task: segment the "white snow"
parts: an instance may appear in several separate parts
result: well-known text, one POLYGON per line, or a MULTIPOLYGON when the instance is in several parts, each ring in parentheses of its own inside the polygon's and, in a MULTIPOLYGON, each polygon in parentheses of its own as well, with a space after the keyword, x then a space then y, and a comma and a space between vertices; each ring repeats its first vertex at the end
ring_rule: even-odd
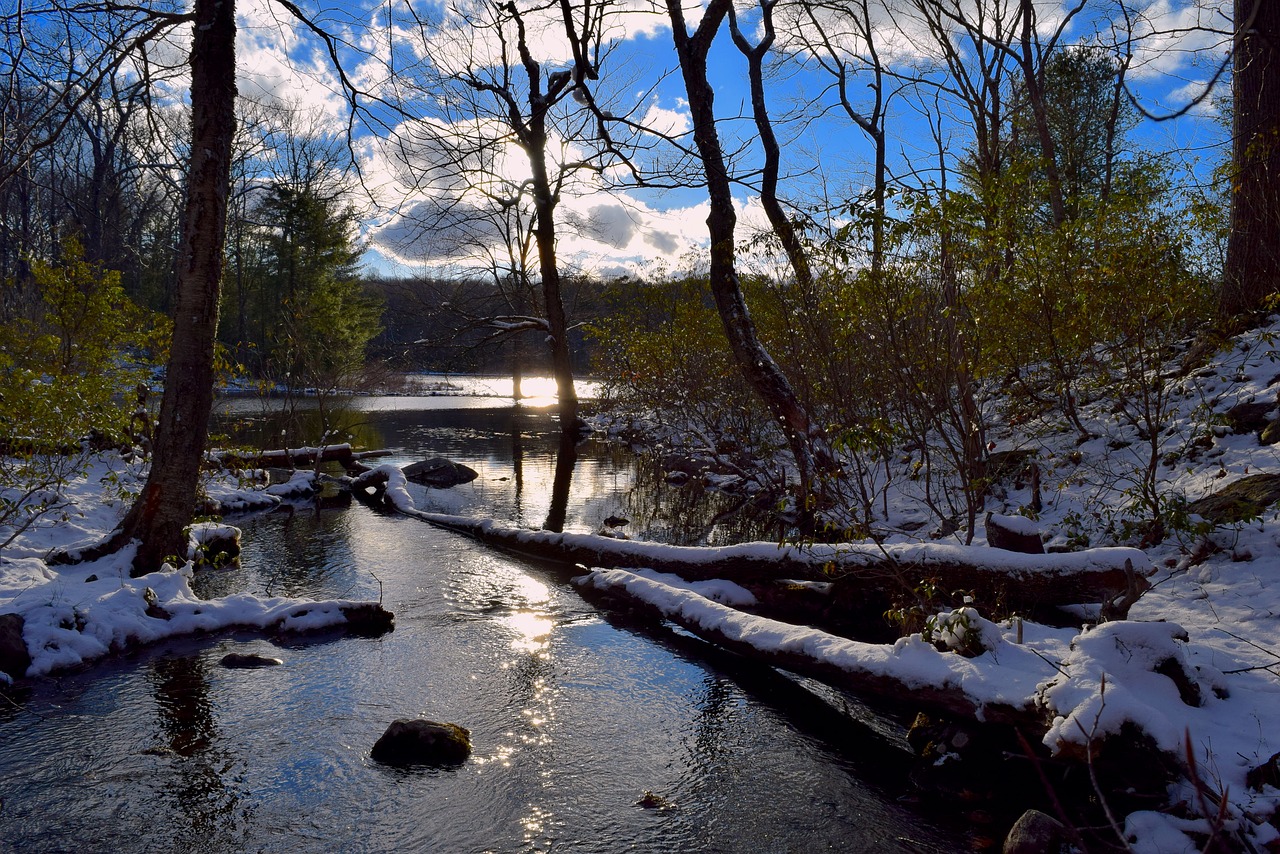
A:
POLYGON ((1039 534, 1039 525, 1035 520, 1024 516, 1014 516, 992 513, 990 519, 1000 527, 1012 533, 1023 536, 1035 536, 1039 534))
MULTIPOLYGON (((583 583, 623 590, 663 611, 762 649, 802 653, 841 668, 889 676, 909 686, 954 686, 980 711, 996 704, 1041 710, 1050 722, 1044 742, 1052 752, 1086 751, 1092 741, 1132 724, 1176 756, 1190 743, 1200 778, 1227 799, 1227 820, 1245 828, 1258 848, 1278 837, 1266 820, 1280 807, 1280 790, 1248 788, 1245 775, 1280 751, 1280 511, 1273 506, 1254 519, 1205 534, 1184 526, 1159 545, 1140 549, 1121 523, 1131 502, 1137 446, 1122 447, 1126 429, 1103 407, 1081 411, 1099 438, 1077 445, 1075 434, 1044 424, 992 429, 1000 447, 1037 449, 1043 476, 1044 506, 1034 519, 1020 520, 1031 496, 1012 487, 994 498, 989 508, 1013 524, 1045 532, 1052 546, 1107 545, 1105 549, 1030 556, 947 540, 912 539, 900 521, 920 519, 920 499, 908 478, 898 478, 889 494, 885 542, 808 547, 805 558, 856 563, 889 556, 921 567, 962 555, 1011 571, 1089 571, 1130 561, 1154 583, 1123 620, 1085 629, 1057 629, 1025 622, 1020 645, 1014 629, 965 612, 948 612, 979 630, 985 652, 970 659, 938 648, 917 635, 875 646, 745 613, 749 593, 726 582, 689 584, 655 572, 592 570, 583 583), (1200 697, 1189 704, 1169 677, 1155 669, 1180 668, 1200 697)), ((123 645, 236 625, 305 628, 340 622, 343 603, 238 596, 202 602, 191 593, 190 567, 129 579, 127 552, 73 567, 49 567, 42 558, 52 548, 93 541, 112 528, 128 504, 123 495, 136 473, 123 463, 102 458, 66 488, 56 524, 34 527, 13 543, 0 559, 0 611, 22 613, 34 676, 95 658, 123 645), (147 615, 149 599, 171 616, 168 620, 147 615)), ((1172 382, 1184 384, 1162 436, 1162 494, 1196 500, 1247 474, 1280 473, 1280 446, 1262 446, 1255 437, 1212 429, 1223 413, 1238 402, 1276 400, 1280 319, 1270 326, 1238 337, 1210 369, 1172 382)), ((611 544, 632 554, 636 568, 671 561, 772 560, 794 551, 767 542, 703 550, 625 540, 611 544)), ((1133 851, 1199 850, 1189 834, 1205 829, 1197 819, 1144 811, 1123 818, 1133 851)), ((399 510, 436 522, 475 520, 416 511, 400 469, 384 464, 365 477, 386 477, 386 497, 399 510)), ((268 505, 279 498, 238 484, 214 483, 209 492, 227 507, 268 505)), ((590 534, 528 532, 521 537, 588 545, 590 534)))
MULTIPOLYGON (((50 523, 27 531, 0 555, 0 613, 18 613, 25 619, 23 634, 32 662, 25 675, 38 676, 91 661, 134 644, 151 643, 168 637, 240 627, 301 632, 345 623, 343 608, 363 603, 343 600, 312 601, 307 599, 237 595, 208 600, 199 599, 191 589, 192 563, 130 578, 133 546, 96 561, 64 566, 50 566, 43 558, 52 549, 98 542, 113 529, 128 507, 120 491, 121 484, 138 483, 138 471, 109 454, 93 459, 85 472, 67 482, 62 494, 73 509, 50 523)), ((237 538, 240 531, 229 525, 200 522, 192 527, 190 550, 214 538, 237 538)), ((224 484, 227 493, 248 491, 235 484, 224 484)))

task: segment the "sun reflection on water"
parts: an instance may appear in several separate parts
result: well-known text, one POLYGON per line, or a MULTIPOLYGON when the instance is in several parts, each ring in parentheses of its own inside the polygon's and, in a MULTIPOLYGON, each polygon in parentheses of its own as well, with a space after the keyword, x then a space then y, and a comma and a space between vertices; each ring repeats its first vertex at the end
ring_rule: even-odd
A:
POLYGON ((555 625, 553 620, 540 613, 528 611, 519 611, 504 618, 503 622, 518 634, 512 641, 512 647, 520 652, 540 653, 547 649, 551 632, 555 625))

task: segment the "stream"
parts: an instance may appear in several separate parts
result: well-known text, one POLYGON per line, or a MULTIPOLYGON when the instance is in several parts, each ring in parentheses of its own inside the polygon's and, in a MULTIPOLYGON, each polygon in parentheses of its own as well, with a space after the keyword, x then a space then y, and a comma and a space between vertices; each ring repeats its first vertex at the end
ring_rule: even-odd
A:
MULTIPOLYGON (((307 508, 228 520, 245 531, 240 567, 199 572, 194 586, 203 597, 235 593, 381 599, 397 618, 395 631, 376 639, 326 635, 270 639, 250 634, 224 634, 158 644, 72 673, 37 680, 20 705, 0 704, 0 851, 347 852, 867 852, 955 850, 966 829, 937 821, 911 800, 902 731, 837 692, 723 654, 682 632, 640 625, 600 611, 579 596, 565 571, 505 555, 420 521, 355 504, 345 509, 307 508), (475 755, 457 769, 394 769, 372 762, 368 750, 392 719, 421 716, 470 728, 475 755), (228 670, 217 662, 230 651, 282 658, 282 667, 228 670)), ((391 449, 396 464, 441 455, 478 470, 476 481, 447 491, 410 485, 419 507, 539 526, 551 511, 559 436, 554 420, 535 400, 518 407, 464 385, 467 394, 356 398, 345 429, 363 446, 391 449)), ((597 531, 609 515, 625 517, 628 536, 714 544, 767 535, 728 495, 669 487, 650 463, 617 445, 590 439, 579 446, 563 520, 564 530, 597 531)), ((217 430, 273 436, 277 415, 254 400, 223 401, 217 430)))

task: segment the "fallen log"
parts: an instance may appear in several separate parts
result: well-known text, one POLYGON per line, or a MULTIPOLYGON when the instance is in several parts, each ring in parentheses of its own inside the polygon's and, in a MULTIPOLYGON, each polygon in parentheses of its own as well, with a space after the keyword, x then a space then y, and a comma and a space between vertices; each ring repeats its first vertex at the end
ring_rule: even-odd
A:
POLYGON ((864 643, 813 629, 748 614, 708 600, 694 592, 679 589, 621 570, 595 570, 578 581, 583 594, 605 599, 611 606, 643 611, 676 624, 704 640, 757 661, 878 699, 963 719, 1017 726, 1035 740, 1047 732, 1051 719, 1033 700, 1038 682, 1053 674, 1043 660, 1024 648, 1001 644, 999 667, 938 650, 916 637, 889 644, 864 643))
POLYGON ((491 520, 415 511, 411 515, 515 553, 550 561, 601 568, 647 568, 676 574, 688 580, 729 579, 750 588, 788 581, 829 582, 832 608, 880 615, 894 598, 913 590, 924 579, 935 579, 941 591, 968 591, 984 609, 998 604, 1003 611, 1027 615, 1049 608, 1080 604, 1102 604, 1109 617, 1121 618, 1149 584, 1146 579, 1154 570, 1144 552, 1130 548, 1103 548, 1064 554, 1026 555, 985 547, 932 543, 886 545, 868 544, 817 544, 803 548, 772 543, 751 543, 720 547, 689 547, 623 540, 592 534, 559 533, 502 526, 491 520))
POLYGON ((389 456, 392 451, 384 450, 354 451, 351 444, 341 444, 265 451, 256 453, 245 453, 237 451, 214 451, 207 456, 211 466, 228 469, 291 468, 313 466, 318 463, 337 462, 349 473, 359 473, 369 469, 360 461, 389 456))

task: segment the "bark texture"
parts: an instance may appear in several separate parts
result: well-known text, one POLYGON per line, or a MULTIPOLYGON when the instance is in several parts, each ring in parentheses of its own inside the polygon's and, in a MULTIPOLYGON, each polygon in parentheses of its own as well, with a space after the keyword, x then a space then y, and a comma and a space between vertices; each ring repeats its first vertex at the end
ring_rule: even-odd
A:
POLYGON ((186 554, 186 529, 192 518, 213 397, 213 359, 226 227, 232 145, 235 129, 235 0, 196 0, 191 68, 192 135, 187 194, 178 253, 178 291, 172 343, 151 468, 147 483, 113 539, 142 541, 134 563, 135 574, 157 569, 167 557, 186 554))
POLYGON ((665 0, 673 27, 673 36, 689 100, 695 143, 706 176, 710 207, 707 223, 710 241, 710 286, 730 348, 741 372, 780 425, 799 470, 804 500, 808 496, 815 465, 812 441, 821 434, 782 371, 761 342, 743 295, 736 266, 735 243, 736 213, 732 196, 730 176, 716 126, 713 89, 708 80, 708 54, 716 33, 731 9, 731 0, 711 0, 695 33, 689 34, 680 0, 665 0))
POLYGON ((1265 297, 1280 291, 1280 3, 1273 0, 1235 0, 1234 13, 1236 26, 1233 87, 1233 188, 1225 274, 1219 308, 1224 321, 1259 310, 1265 297))

